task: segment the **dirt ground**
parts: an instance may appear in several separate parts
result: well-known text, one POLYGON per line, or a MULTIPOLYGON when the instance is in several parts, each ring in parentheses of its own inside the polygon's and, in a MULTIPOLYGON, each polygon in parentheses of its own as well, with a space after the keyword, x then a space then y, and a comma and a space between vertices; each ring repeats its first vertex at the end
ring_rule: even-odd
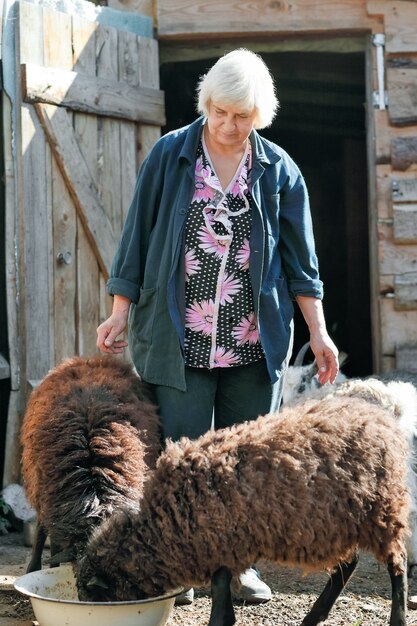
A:
MULTIPOLYGON (((273 600, 263 605, 253 605, 235 604, 236 626, 298 626, 311 605, 326 584, 326 574, 303 577, 299 571, 280 568, 268 563, 259 563, 263 578, 271 588, 273 593, 273 600)), ((378 565, 369 555, 361 555, 360 564, 344 592, 340 597, 326 622, 326 626, 387 626, 389 622, 390 600, 390 580, 385 568, 378 565)), ((0 537, 0 626, 32 626, 37 625, 28 600, 15 592, 12 585, 14 578, 24 574, 29 555, 30 549, 24 546, 22 535, 14 532, 0 537)), ((197 590, 194 605, 183 607, 175 607, 166 626, 207 626, 210 610, 210 597, 207 590, 197 590)), ((417 626, 417 609, 408 609, 407 626, 417 626)), ((411 581, 409 587, 409 596, 417 596, 417 581, 411 581)))

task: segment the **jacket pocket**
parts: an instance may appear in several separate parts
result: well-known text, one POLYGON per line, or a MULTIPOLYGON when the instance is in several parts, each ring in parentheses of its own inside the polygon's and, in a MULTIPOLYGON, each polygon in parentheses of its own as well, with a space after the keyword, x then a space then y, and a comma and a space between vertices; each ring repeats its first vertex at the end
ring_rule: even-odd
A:
POLYGON ((158 287, 141 290, 138 303, 132 308, 129 323, 130 331, 133 335, 135 340, 140 343, 150 345, 152 341, 153 330, 155 321, 155 317, 158 293, 158 287))

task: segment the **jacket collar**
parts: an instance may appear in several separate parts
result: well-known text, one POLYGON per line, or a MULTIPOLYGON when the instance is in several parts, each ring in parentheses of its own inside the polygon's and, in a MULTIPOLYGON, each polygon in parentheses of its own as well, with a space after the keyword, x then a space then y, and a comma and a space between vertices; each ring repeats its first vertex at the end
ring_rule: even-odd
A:
POLYGON ((202 131, 206 118, 201 116, 187 127, 187 131, 185 136, 185 140, 180 152, 179 159, 184 158, 190 163, 195 163, 196 154, 202 131))
POLYGON ((268 141, 261 136, 259 134, 256 130, 253 130, 250 135, 250 139, 252 144, 252 148, 254 152, 254 160, 256 159, 260 163, 267 165, 274 164, 281 160, 281 157, 275 146, 268 141))

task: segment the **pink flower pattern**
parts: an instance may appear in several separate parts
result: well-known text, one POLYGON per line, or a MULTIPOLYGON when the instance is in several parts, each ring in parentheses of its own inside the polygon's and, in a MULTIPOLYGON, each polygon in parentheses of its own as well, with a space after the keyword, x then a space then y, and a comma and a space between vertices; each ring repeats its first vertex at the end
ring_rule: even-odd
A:
POLYGON ((191 306, 186 308, 186 327, 187 327, 196 332, 200 332, 207 336, 211 333, 213 324, 213 317, 215 313, 214 302, 211 300, 204 300, 201 302, 194 302, 191 306))
POLYGON ((259 334, 257 322, 256 317, 254 311, 246 317, 242 317, 239 324, 233 328, 232 333, 237 341, 237 345, 241 345, 247 343, 247 342, 253 344, 259 341, 259 334))
POLYGON ((234 274, 230 274, 225 277, 221 285, 220 298, 220 304, 223 305, 227 303, 231 303, 233 300, 232 296, 238 293, 238 292, 242 287, 241 283, 239 279, 235 278, 234 274))
POLYGON ((198 272, 200 268, 200 261, 197 259, 196 254, 194 249, 189 249, 185 245, 185 273, 187 283, 190 279, 190 277, 198 272))
POLYGON ((240 363, 240 358, 235 354, 233 350, 227 350, 222 347, 217 347, 214 358, 214 367, 229 367, 233 365, 236 365, 240 363))
POLYGON ((248 183, 250 176, 250 149, 237 170, 234 180, 226 191, 222 190, 219 180, 205 151, 204 141, 201 141, 198 150, 195 171, 195 186, 193 198, 187 215, 185 231, 185 363, 195 367, 231 367, 256 361, 264 357, 255 315, 252 288, 248 271, 250 255, 249 241, 252 219, 251 204, 252 200, 248 183))
POLYGON ((238 262, 242 269, 243 270, 248 270, 249 268, 250 251, 249 240, 245 238, 244 242, 242 246, 238 251, 236 257, 237 262, 238 262))
POLYGON ((220 258, 224 255, 228 248, 228 239, 218 239, 212 232, 211 233, 205 225, 198 233, 199 247, 207 253, 209 254, 213 254, 220 258))

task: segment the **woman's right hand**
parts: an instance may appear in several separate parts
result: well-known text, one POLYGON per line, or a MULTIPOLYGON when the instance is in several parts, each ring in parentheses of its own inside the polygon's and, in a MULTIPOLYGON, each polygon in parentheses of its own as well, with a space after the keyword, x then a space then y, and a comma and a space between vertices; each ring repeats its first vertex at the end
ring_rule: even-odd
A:
POLYGON ((124 340, 118 340, 117 338, 125 329, 127 325, 129 310, 131 302, 129 299, 121 296, 114 296, 113 311, 109 318, 102 323, 97 329, 97 346, 102 353, 111 353, 115 354, 122 353, 128 342, 124 340))

